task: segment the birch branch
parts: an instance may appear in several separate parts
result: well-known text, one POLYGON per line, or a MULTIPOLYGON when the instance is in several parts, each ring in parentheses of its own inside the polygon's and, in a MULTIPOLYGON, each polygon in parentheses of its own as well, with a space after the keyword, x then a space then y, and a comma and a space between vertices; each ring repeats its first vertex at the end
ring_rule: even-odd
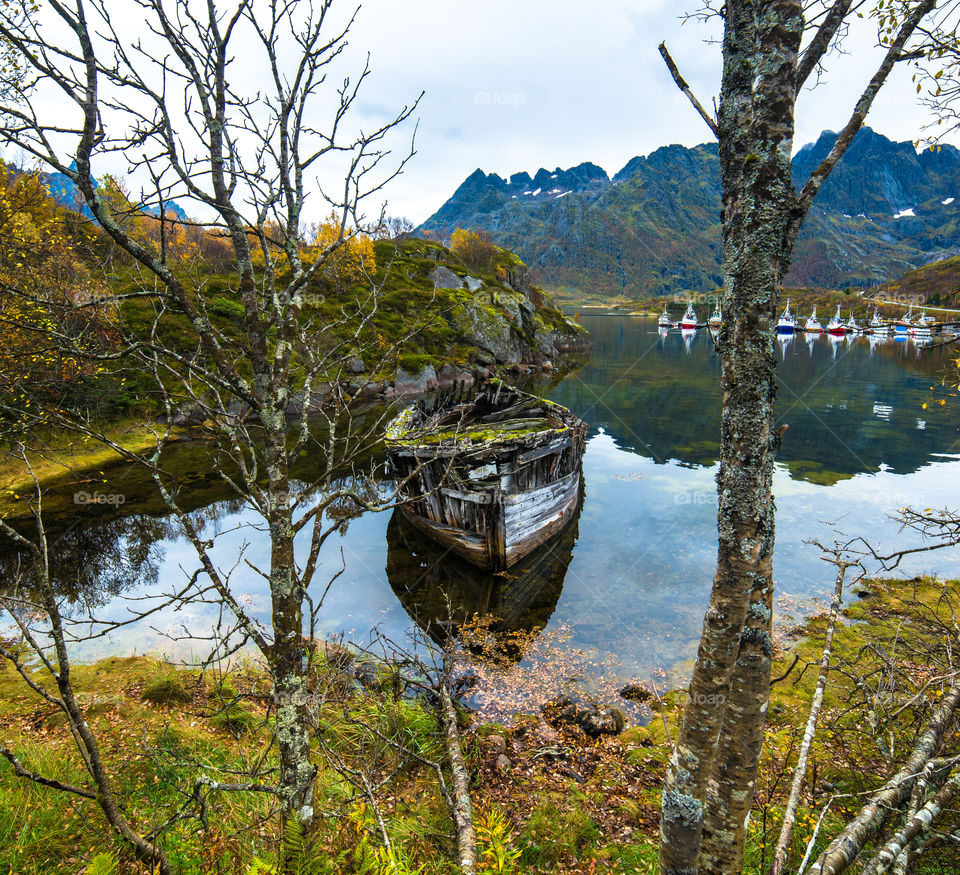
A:
POLYGON ((898 809, 909 796, 916 781, 954 721, 955 713, 960 703, 960 684, 955 684, 945 695, 903 768, 880 788, 858 814, 830 844, 809 870, 810 875, 838 875, 850 866, 869 841, 873 840, 892 813, 898 809))
POLYGON ((472 806, 469 789, 470 775, 465 763, 457 725, 457 716, 450 694, 446 678, 441 678, 438 687, 441 702, 447 752, 451 766, 454 796, 454 806, 453 813, 457 836, 459 865, 462 872, 471 875, 476 872, 477 853, 472 806))
POLYGON ((688 84, 682 76, 678 68, 670 55, 663 41, 658 48, 661 55, 674 81, 710 129, 714 136, 719 140, 719 132, 717 123, 709 114, 691 90, 688 84))
POLYGON ((831 606, 818 678, 800 748, 784 818, 771 869, 771 875, 780 875, 784 866, 795 823, 796 813, 807 768, 810 751, 815 734, 817 721, 822 704, 832 655, 832 645, 836 623, 842 601, 843 585, 848 563, 840 561, 838 567, 835 590, 831 606))

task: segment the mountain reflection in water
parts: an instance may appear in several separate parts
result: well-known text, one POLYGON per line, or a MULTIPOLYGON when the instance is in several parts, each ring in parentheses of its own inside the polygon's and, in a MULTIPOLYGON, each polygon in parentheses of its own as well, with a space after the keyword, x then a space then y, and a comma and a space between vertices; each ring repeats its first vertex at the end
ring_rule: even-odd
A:
MULTIPOLYGON (((591 357, 572 372, 526 382, 530 390, 568 406, 591 425, 584 461, 585 498, 578 521, 539 569, 524 565, 497 579, 448 556, 438 559, 434 542, 405 533, 386 513, 366 513, 343 521, 343 529, 324 545, 316 588, 344 569, 324 599, 316 634, 363 640, 374 626, 399 642, 415 622, 436 637, 446 622, 491 609, 505 629, 572 629, 564 647, 586 651, 597 665, 614 663, 624 679, 647 676, 656 667, 679 671, 694 655, 716 560, 716 472, 719 455, 720 363, 707 330, 685 339, 679 331, 658 337, 655 318, 584 317, 594 339, 591 357), (449 618, 444 593, 449 594, 453 616, 449 618)), ((833 583, 810 538, 831 543, 835 524, 850 536, 862 534, 881 547, 908 546, 890 514, 900 507, 955 507, 960 485, 960 404, 923 410, 955 350, 919 347, 912 341, 842 340, 798 336, 777 345, 777 423, 789 425, 776 461, 777 539, 774 560, 777 593, 796 602, 831 592, 833 583)), ((143 469, 120 465, 104 470, 102 490, 125 495, 123 506, 95 507, 74 504, 74 489, 90 489, 82 479, 45 498, 61 589, 82 614, 91 605, 101 617, 128 618, 126 597, 139 599, 178 589, 198 565, 143 469)), ((232 584, 258 622, 269 624, 271 605, 267 583, 237 556, 263 567, 270 546, 261 519, 231 493, 221 473, 224 463, 208 443, 194 441, 171 447, 166 461, 180 479, 185 509, 215 542, 214 559, 221 568, 234 568, 232 584)), ((185 625, 202 635, 219 621, 220 605, 195 604, 184 610, 157 612, 149 622, 118 630, 81 653, 84 658, 153 650, 186 656, 190 646, 176 641, 185 625)), ((902 572, 960 576, 960 550, 912 556, 902 572)), ((319 460, 305 455, 299 477, 306 483, 319 460)), ((302 533, 296 555, 306 561, 308 533, 302 533)), ((0 549, 0 573, 13 560, 0 549)))

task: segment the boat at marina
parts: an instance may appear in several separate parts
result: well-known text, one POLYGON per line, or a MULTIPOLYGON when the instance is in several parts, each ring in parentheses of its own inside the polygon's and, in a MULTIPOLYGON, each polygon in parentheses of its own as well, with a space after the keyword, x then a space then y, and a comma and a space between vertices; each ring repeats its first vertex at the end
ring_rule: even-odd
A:
POLYGON ((936 318, 927 314, 925 309, 923 309, 920 316, 910 328, 909 333, 915 338, 931 338, 935 332, 938 324, 936 318))
POLYGON ((695 329, 698 327, 697 318, 692 302, 688 304, 688 305, 680 323, 680 329, 695 329))
POLYGON ((794 318, 790 310, 790 300, 788 299, 786 307, 779 319, 776 328, 778 334, 792 335, 796 331, 796 326, 794 318))
POLYGON ((805 322, 804 331, 811 333, 822 333, 823 329, 822 325, 817 319, 816 307, 814 307, 812 314, 805 322))
POLYGON ((708 328, 712 331, 718 331, 722 326, 722 316, 719 303, 717 303, 713 313, 708 321, 708 328))
POLYGON ((663 329, 669 329, 672 325, 668 312, 667 305, 665 302, 663 311, 658 320, 658 328, 663 329))
POLYGON ((386 453, 402 499, 400 508, 409 522, 457 554, 479 566, 496 572, 506 569, 559 532, 573 516, 581 493, 581 469, 587 424, 565 407, 493 380, 472 396, 462 386, 437 397, 429 408, 423 400, 402 411, 388 426, 385 439, 386 453))
POLYGON ((898 321, 893 324, 893 332, 895 336, 904 336, 908 335, 914 326, 913 317, 913 306, 912 303, 907 313, 898 321))
POLYGON ((870 332, 874 335, 880 337, 886 337, 889 333, 889 324, 880 318, 878 311, 875 310, 869 326, 870 332))
POLYGON ((844 325, 847 334, 856 336, 862 334, 864 330, 857 321, 852 312, 851 313, 844 325))
POLYGON ((826 329, 827 333, 833 336, 843 336, 847 331, 841 316, 840 306, 838 305, 836 313, 832 319, 829 322, 826 329))

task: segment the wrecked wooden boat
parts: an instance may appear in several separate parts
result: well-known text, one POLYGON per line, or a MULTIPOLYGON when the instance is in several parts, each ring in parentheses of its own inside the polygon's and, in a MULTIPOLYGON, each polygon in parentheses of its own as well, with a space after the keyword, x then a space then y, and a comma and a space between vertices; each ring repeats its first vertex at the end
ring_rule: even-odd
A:
POLYGON ((501 572, 558 533, 574 517, 581 491, 581 468, 587 425, 567 408, 493 380, 471 396, 462 386, 437 397, 430 408, 423 400, 403 411, 388 427, 385 441, 388 457, 403 500, 400 508, 410 523, 459 555, 481 567, 501 572))

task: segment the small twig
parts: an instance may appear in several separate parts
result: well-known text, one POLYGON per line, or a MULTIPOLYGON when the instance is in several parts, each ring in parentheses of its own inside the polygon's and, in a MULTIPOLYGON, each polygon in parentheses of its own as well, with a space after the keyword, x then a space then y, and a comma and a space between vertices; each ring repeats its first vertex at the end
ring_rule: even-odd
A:
POLYGON ((695 109, 708 126, 715 137, 719 138, 719 131, 716 121, 710 116, 697 98, 692 92, 688 84, 682 76, 678 68, 667 50, 666 45, 662 42, 658 48, 675 82, 680 89, 684 93, 695 109))

